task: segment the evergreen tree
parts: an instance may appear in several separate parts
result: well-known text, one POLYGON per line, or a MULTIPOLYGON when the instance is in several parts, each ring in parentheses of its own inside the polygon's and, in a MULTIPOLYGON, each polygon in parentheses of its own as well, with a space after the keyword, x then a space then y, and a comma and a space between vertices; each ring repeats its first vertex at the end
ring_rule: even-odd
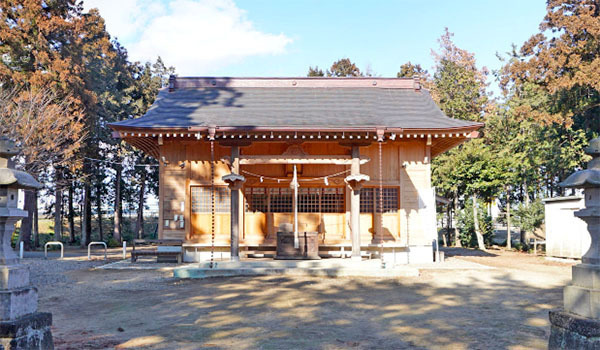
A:
POLYGON ((358 67, 348 58, 343 58, 334 62, 330 68, 327 72, 327 76, 332 77, 358 77, 363 76, 358 67))
MULTIPOLYGON (((477 69, 474 55, 457 47, 451 40, 453 34, 446 29, 439 41, 441 53, 433 53, 437 63, 433 79, 433 88, 432 95, 442 110, 451 118, 476 121, 483 121, 485 113, 493 108, 485 92, 487 71, 477 69)), ((478 197, 489 199, 497 193, 499 188, 501 172, 496 158, 492 158, 488 151, 486 144, 481 140, 467 142, 467 143, 435 158, 433 164, 433 182, 447 197, 452 198, 455 203, 465 196, 470 196, 473 202, 473 215, 474 227, 479 248, 485 249, 483 235, 480 231, 477 201, 478 197)), ((459 244, 458 235, 455 235, 455 244, 459 244)))
POLYGON ((323 71, 317 66, 314 67, 310 66, 309 69, 307 76, 310 77, 322 77, 325 75, 323 71))

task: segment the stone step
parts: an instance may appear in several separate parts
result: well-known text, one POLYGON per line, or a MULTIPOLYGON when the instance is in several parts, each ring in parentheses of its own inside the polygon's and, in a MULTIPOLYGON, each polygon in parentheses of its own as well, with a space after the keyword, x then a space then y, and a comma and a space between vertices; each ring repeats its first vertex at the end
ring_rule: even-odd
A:
POLYGON ((300 268, 296 267, 292 268, 278 267, 255 267, 233 268, 220 268, 182 267, 174 270, 174 277, 179 278, 184 278, 199 279, 215 277, 254 276, 284 275, 295 276, 335 277, 353 276, 370 277, 415 277, 419 275, 418 269, 409 267, 404 267, 388 268, 384 269, 380 268, 350 268, 346 267, 334 268, 300 268))
MULTIPOLYGON (((382 263, 378 259, 358 261, 349 258, 347 259, 332 259, 310 260, 253 260, 231 261, 214 261, 214 267, 224 269, 255 268, 379 268, 382 263)), ((210 262, 206 261, 201 262, 192 265, 199 268, 210 268, 210 262)))

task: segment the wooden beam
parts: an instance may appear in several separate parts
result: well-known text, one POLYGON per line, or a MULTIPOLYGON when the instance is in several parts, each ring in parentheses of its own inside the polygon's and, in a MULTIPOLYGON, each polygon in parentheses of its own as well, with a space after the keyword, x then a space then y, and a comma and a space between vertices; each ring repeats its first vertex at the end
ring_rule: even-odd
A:
POLYGON ((235 139, 231 138, 231 139, 222 140, 218 141, 218 142, 220 146, 231 147, 246 147, 251 145, 252 141, 245 139, 238 139, 240 138, 235 139))
POLYGON ((345 141, 339 142, 339 145, 343 147, 349 147, 351 148, 355 146, 361 147, 365 147, 369 146, 372 142, 369 140, 363 140, 361 141, 345 141))
MULTIPOLYGON (((278 155, 243 155, 239 157, 240 161, 240 165, 276 164, 324 164, 347 165, 352 165, 352 158, 348 155, 292 155, 288 156, 278 155)), ((365 164, 370 161, 370 157, 362 156, 360 158, 360 164, 365 164)), ((230 162, 229 158, 223 158, 222 161, 230 162)))

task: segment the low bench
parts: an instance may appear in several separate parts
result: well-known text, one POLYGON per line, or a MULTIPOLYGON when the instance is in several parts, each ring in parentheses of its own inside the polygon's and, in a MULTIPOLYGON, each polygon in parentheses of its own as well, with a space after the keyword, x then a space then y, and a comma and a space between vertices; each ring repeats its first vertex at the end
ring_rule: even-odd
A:
POLYGON ((263 246, 257 245, 249 245, 247 246, 240 247, 240 257, 263 257, 267 258, 271 257, 271 258, 275 257, 276 253, 276 246, 274 245, 263 246))
MULTIPOLYGON (((258 255, 263 255, 263 257, 275 256, 276 249, 276 245, 270 245, 266 246, 253 244, 255 245, 239 245, 239 253, 241 258, 248 257, 255 257, 258 255)), ((207 252, 211 251, 214 246, 214 253, 220 253, 225 252, 229 253, 231 248, 229 244, 217 243, 213 246, 209 243, 185 243, 181 246, 185 249, 192 250, 196 254, 199 252, 207 252)))
POLYGON ((171 259, 162 260, 161 257, 166 258, 174 258, 179 265, 183 259, 183 252, 181 248, 183 243, 181 240, 166 239, 160 240, 146 240, 134 239, 131 254, 131 261, 135 263, 140 256, 157 256, 157 262, 166 262, 171 259), (163 251, 159 250, 159 247, 178 247, 180 248, 172 251, 163 251), (136 247, 153 248, 151 249, 136 249, 136 247))

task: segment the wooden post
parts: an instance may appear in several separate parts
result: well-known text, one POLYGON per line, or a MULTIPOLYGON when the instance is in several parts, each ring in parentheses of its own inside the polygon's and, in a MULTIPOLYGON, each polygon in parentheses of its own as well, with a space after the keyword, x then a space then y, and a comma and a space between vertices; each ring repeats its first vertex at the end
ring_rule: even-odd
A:
POLYGON ((294 218, 294 225, 293 223, 294 231, 294 248, 297 249, 299 248, 298 227, 298 186, 299 188, 297 177, 297 169, 295 164, 294 167, 293 179, 291 183, 291 186, 293 190, 293 203, 292 203, 294 218))
MULTIPOLYGON (((357 186, 353 186, 351 194, 351 223, 352 255, 352 259, 359 260, 361 259, 360 241, 360 188, 357 186)), ((360 175, 360 154, 358 146, 352 146, 352 154, 351 175, 360 175)))
MULTIPOLYGON (((230 244, 231 248, 230 255, 231 255, 230 259, 233 261, 239 261, 239 189, 237 186, 230 186, 231 196, 230 195, 231 204, 230 208, 231 212, 231 233, 230 244)), ((231 147, 231 154, 232 174, 239 174, 239 146, 235 145, 231 147)))

